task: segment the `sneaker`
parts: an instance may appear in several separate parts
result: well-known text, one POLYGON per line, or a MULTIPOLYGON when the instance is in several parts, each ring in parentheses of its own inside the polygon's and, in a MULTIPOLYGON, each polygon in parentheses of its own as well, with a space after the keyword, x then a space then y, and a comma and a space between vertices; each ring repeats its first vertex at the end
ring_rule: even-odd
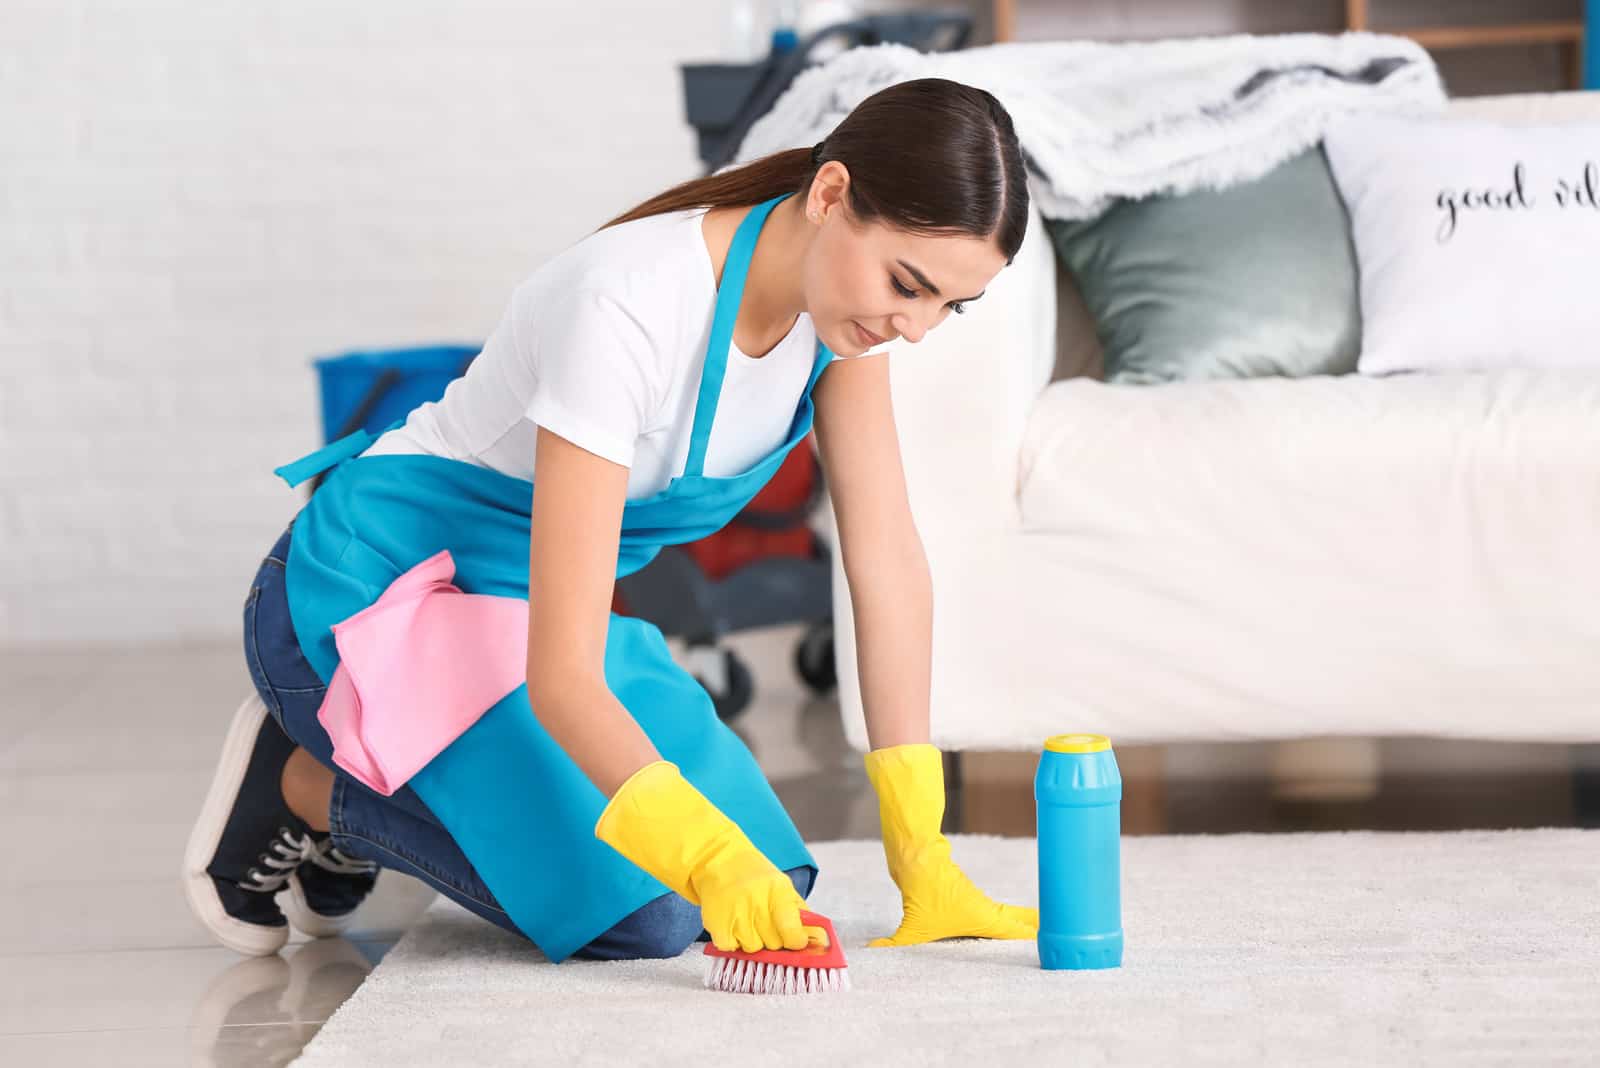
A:
POLYGON ((355 910, 372 891, 377 880, 378 864, 353 858, 334 845, 329 833, 312 831, 306 856, 288 878, 288 894, 283 903, 283 909, 293 927, 313 937, 327 937, 339 934, 348 926, 355 910))
POLYGON ((309 828, 289 810, 281 792, 282 770, 295 745, 270 717, 259 697, 253 694, 241 704, 228 730, 214 777, 188 842, 182 878, 187 899, 194 914, 222 944, 251 957, 276 953, 286 943, 290 927, 274 900, 312 848, 309 828))

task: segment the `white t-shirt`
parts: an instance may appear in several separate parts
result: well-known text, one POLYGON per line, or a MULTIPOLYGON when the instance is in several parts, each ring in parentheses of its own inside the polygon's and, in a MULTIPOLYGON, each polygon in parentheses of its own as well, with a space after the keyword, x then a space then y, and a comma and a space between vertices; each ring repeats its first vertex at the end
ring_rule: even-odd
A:
MULTIPOLYGON (((590 235, 545 264, 514 291, 505 315, 465 375, 450 384, 441 400, 415 408, 404 425, 381 435, 366 454, 428 454, 456 459, 532 481, 538 429, 541 425, 584 449, 630 469, 627 497, 634 500, 660 491, 685 468, 716 298, 716 280, 701 230, 702 208, 634 220, 590 235)), ((765 356, 753 359, 731 345, 704 471, 715 478, 739 474, 782 445, 814 365, 817 341, 809 315, 802 313, 787 335, 765 356)))

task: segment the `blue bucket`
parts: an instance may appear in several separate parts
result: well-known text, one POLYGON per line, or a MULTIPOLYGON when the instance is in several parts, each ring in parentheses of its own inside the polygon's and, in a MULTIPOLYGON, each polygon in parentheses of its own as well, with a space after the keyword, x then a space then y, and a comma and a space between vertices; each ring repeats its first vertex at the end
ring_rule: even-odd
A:
POLYGON ((409 414, 418 405, 440 399, 449 383, 461 375, 472 358, 481 351, 481 346, 440 345, 412 348, 354 352, 313 361, 319 377, 324 438, 329 443, 359 428, 376 434, 409 414), (349 425, 356 415, 360 415, 359 425, 349 425))

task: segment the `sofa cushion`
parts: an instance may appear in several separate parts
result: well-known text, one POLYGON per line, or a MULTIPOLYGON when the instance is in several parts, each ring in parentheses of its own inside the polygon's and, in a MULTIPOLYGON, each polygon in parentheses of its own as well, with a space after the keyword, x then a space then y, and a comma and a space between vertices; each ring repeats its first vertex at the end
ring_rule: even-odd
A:
POLYGON ((1489 373, 1373 378, 1359 375, 1183 383, 1148 390, 1081 379, 1050 384, 1032 408, 1019 457, 1018 499, 1022 529, 1031 532, 1099 529, 1108 536, 1126 536, 1133 552, 1139 535, 1188 530, 1194 537, 1259 545, 1292 540, 1301 552, 1387 556, 1414 551, 1435 562, 1443 539, 1461 535, 1463 551, 1479 552, 1491 546, 1470 540, 1491 529, 1527 528, 1530 538, 1506 540, 1507 565, 1545 537, 1531 532, 1569 523, 1580 538, 1593 540, 1600 515, 1600 376, 1582 372, 1511 369, 1489 373))
POLYGON ((1260 179, 1219 190, 1120 202, 1088 222, 1055 220, 1049 225, 1059 256, 1074 277, 1100 334, 1107 381, 1138 384, 1183 380, 1343 373, 1354 370, 1360 341, 1356 269, 1345 210, 1321 150, 1313 149, 1289 160, 1260 179))
POLYGON ((1049 720, 1126 739, 1421 733, 1467 737, 1594 738, 1600 697, 1600 552, 1600 374, 1511 370, 1485 374, 1275 378, 1131 388, 1080 380, 1049 385, 1035 407, 1021 455, 1021 536, 934 556, 939 708, 962 702, 1001 722, 1026 719, 1023 744, 1049 720), (977 700, 986 674, 991 697, 977 700))

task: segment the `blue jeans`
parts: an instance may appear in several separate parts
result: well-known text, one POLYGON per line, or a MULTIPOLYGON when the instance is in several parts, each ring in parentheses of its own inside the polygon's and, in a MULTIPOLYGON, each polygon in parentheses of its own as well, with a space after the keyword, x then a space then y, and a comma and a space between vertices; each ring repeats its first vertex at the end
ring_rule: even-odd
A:
MULTIPOLYGON (((446 829, 408 785, 386 798, 347 774, 332 761, 332 743, 316 716, 327 689, 302 653, 289 616, 284 576, 293 523, 262 562, 246 599, 243 624, 245 658, 253 682, 269 712, 288 737, 335 774, 328 821, 334 842, 347 854, 416 877, 475 914, 511 932, 522 936, 446 829)), ((573 955, 582 958, 611 960, 675 956, 705 936, 698 907, 676 893, 667 893, 645 904, 573 955)), ((813 877, 810 867, 787 871, 802 896, 809 894, 813 877)))

